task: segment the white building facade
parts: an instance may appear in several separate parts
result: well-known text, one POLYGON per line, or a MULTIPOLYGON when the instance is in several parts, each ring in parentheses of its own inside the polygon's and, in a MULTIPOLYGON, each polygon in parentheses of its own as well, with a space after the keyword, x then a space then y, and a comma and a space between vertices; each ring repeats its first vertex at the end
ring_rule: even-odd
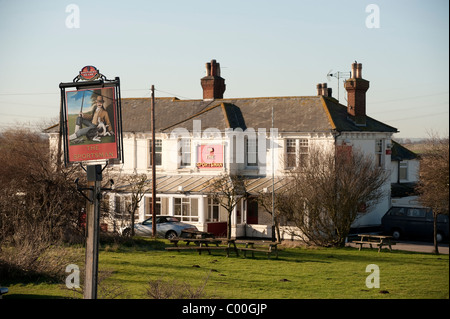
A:
MULTIPOLYGON (((287 173, 305 157, 313 147, 330 148, 343 145, 357 149, 373 157, 377 165, 391 172, 391 138, 396 129, 366 116, 365 94, 369 82, 361 77, 361 64, 352 64, 352 77, 346 83, 349 105, 344 106, 331 96, 331 91, 323 84, 317 85, 317 96, 250 98, 228 99, 222 97, 225 90, 224 79, 220 77, 220 65, 214 60, 207 64, 207 75, 200 80, 203 88, 203 100, 179 100, 175 98, 157 98, 155 105, 156 136, 155 141, 155 163, 151 163, 150 99, 122 99, 124 163, 111 165, 118 176, 147 173, 150 186, 152 165, 156 166, 157 213, 176 217, 185 222, 195 225, 198 229, 222 235, 226 232, 227 212, 206 193, 207 182, 223 173, 246 175, 250 180, 247 192, 251 195, 239 201, 232 214, 232 237, 271 237, 272 217, 254 199, 259 193, 277 191, 287 173)), ((356 220, 354 226, 359 227, 380 225, 382 215, 390 208, 390 182, 385 189, 387 196, 370 211, 356 220)), ((151 217, 151 190, 141 201, 137 217, 140 222, 151 217)), ((124 193, 111 193, 108 197, 110 209, 119 212, 128 195, 124 193)), ((287 239, 291 236, 282 228, 282 233, 287 239)), ((58 137, 55 133, 51 138, 55 142, 58 137)))

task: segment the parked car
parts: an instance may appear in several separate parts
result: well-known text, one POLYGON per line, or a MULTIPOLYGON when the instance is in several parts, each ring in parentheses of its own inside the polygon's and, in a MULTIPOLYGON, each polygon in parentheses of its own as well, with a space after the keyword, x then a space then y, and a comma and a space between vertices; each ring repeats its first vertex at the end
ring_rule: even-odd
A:
MULTIPOLYGON (((397 240, 405 238, 431 240, 433 239, 433 215, 431 209, 420 207, 410 207, 401 206, 397 207, 391 207, 381 220, 383 233, 391 235, 397 240)), ((446 215, 438 215, 437 220, 437 241, 440 242, 449 238, 449 217, 446 215)))
MULTIPOLYGON (((177 218, 170 216, 156 216, 156 225, 157 237, 168 238, 180 237, 182 230, 197 231, 197 228, 193 225, 181 222, 177 218)), ((135 223, 134 227, 135 235, 140 236, 152 236, 152 217, 139 223, 135 223)), ((126 226, 122 231, 122 235, 127 236, 131 235, 131 226, 126 226)))

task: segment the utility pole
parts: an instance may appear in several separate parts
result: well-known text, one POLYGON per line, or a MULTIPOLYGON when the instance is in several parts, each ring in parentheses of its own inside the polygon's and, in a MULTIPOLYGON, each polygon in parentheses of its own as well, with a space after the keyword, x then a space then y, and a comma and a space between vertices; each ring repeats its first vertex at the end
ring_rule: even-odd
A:
POLYGON ((151 154, 152 168, 152 236, 156 239, 156 165, 155 161, 156 157, 155 154, 156 148, 155 150, 156 145, 155 136, 155 109, 154 88, 154 84, 151 87, 151 120, 152 142, 152 150, 151 154))
POLYGON ((89 165, 87 168, 87 175, 88 187, 91 191, 92 197, 87 202, 87 214, 86 218, 87 222, 86 229, 87 233, 85 259, 85 278, 84 299, 97 299, 98 263, 99 230, 100 205, 101 193, 102 169, 101 165, 89 165))
POLYGON ((271 149, 272 155, 272 242, 275 242, 275 219, 274 198, 275 194, 274 185, 274 166, 275 168, 274 161, 274 138, 273 134, 274 130, 274 108, 272 104, 272 132, 271 136, 272 140, 272 145, 271 149))

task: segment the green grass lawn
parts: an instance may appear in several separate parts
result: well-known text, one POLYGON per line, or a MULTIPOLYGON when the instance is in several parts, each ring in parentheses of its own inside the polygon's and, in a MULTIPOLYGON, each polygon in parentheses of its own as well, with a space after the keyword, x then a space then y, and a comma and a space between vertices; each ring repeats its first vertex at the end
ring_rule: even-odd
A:
MULTIPOLYGON (((203 298, 238 299, 366 299, 404 299, 449 298, 449 256, 396 251, 381 251, 365 249, 359 251, 353 248, 284 248, 279 254, 279 259, 267 259, 266 254, 256 253, 255 258, 236 257, 233 253, 227 258, 224 251, 212 251, 211 256, 204 252, 200 255, 195 251, 164 251, 164 245, 169 245, 167 241, 154 241, 145 239, 140 245, 131 247, 119 246, 103 246, 99 255, 99 269, 101 273, 109 271, 110 275, 99 284, 99 297, 109 298, 118 294, 118 298, 148 298, 146 291, 150 280, 162 280, 168 282, 186 283, 193 287, 198 287, 204 284, 207 277, 203 298), (365 271, 368 264, 377 264, 380 271, 380 288, 366 288, 366 278, 371 274, 365 271)), ((11 283, 5 299, 41 297, 52 298, 81 298, 81 294, 63 289, 64 283, 11 283)))

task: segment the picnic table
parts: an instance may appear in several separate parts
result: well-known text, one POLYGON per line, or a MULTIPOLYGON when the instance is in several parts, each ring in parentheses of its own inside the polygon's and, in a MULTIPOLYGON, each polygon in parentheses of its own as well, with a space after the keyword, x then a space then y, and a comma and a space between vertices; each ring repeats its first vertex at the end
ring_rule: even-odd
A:
POLYGON ((182 237, 177 237, 168 240, 175 245, 174 246, 164 248, 167 250, 176 250, 180 253, 180 250, 197 250, 200 255, 203 250, 208 251, 208 254, 211 254, 211 250, 226 250, 227 256, 228 258, 230 250, 233 250, 239 257, 239 253, 234 239, 218 238, 204 238, 182 237), (184 241, 187 245, 181 246, 177 243, 184 241), (218 246, 221 244, 225 244, 227 246, 218 246), (195 245, 190 245, 191 242, 195 245))
POLYGON ((213 238, 216 236, 212 233, 201 231, 195 230, 191 230, 185 229, 187 230, 182 230, 180 236, 182 238, 213 238))
POLYGON ((368 245, 372 250, 372 245, 377 246, 378 246, 378 252, 380 252, 383 246, 388 247, 391 252, 392 250, 392 245, 393 245, 397 244, 391 240, 392 236, 377 235, 371 234, 360 234, 356 235, 359 236, 361 240, 352 242, 359 246, 360 251, 363 245, 368 245))
POLYGON ((279 242, 254 241, 239 241, 239 243, 241 243, 245 244, 245 248, 240 248, 238 249, 244 252, 244 257, 246 257, 247 250, 248 251, 252 252, 252 257, 254 257, 254 252, 262 252, 267 254, 268 258, 270 258, 271 253, 275 253, 276 257, 277 260, 278 258, 278 250, 277 245, 278 247, 279 242), (257 245, 257 247, 254 246, 257 245))

